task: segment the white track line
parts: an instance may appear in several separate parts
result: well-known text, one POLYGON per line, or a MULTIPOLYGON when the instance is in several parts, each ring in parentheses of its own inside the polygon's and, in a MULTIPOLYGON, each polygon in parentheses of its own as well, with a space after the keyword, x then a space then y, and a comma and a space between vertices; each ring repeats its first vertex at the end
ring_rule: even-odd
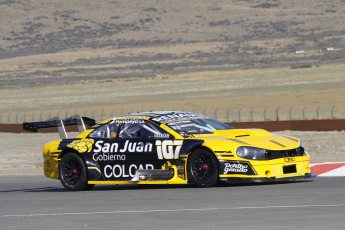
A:
POLYGON ((72 213, 74 212, 64 213, 52 213, 30 214, 16 214, 0 215, 0 218, 13 217, 31 217, 54 216, 58 216, 81 215, 86 215, 109 214, 117 214, 140 213, 148 213, 171 212, 185 212, 183 211, 192 212, 208 211, 229 210, 235 210, 258 209, 280 209, 285 208, 283 209, 292 208, 311 208, 320 207, 318 208, 327 207, 341 207, 345 206, 345 204, 338 204, 336 205, 298 205, 276 206, 268 206, 248 207, 244 207, 222 208, 215 208, 193 209, 175 209, 167 210, 169 209, 163 210, 145 210, 139 211, 141 210, 123 211, 119 211, 97 212, 78 212, 72 213))

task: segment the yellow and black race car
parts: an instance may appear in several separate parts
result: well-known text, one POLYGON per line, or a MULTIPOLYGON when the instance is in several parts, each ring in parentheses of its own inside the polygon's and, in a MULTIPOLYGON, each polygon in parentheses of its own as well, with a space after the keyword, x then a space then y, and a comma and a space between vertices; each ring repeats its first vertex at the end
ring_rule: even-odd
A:
POLYGON ((78 115, 64 120, 58 119, 42 122, 23 123, 25 130, 36 131, 41 128, 58 127, 61 139, 46 144, 43 151, 45 176, 50 178, 59 179, 65 188, 69 190, 83 190, 90 189, 96 184, 181 184, 192 183, 201 187, 213 186, 222 181, 266 181, 289 180, 310 177, 309 156, 299 139, 293 137, 278 135, 273 135, 262 129, 237 129, 203 115, 185 112, 161 112, 138 113, 112 118, 94 126, 94 119, 82 118, 78 115), (65 126, 78 124, 82 132, 74 138, 67 138, 65 126), (85 130, 85 124, 93 125, 90 129, 85 130))

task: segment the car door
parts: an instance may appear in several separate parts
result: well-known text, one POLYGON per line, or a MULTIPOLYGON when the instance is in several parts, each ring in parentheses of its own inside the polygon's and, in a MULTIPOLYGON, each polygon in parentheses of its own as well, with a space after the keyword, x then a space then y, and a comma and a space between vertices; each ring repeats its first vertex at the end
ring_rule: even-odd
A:
MULTIPOLYGON (((126 159, 121 167, 122 173, 124 177, 128 175, 128 179, 134 178, 136 169, 144 169, 146 170, 161 169, 163 164, 166 162, 164 159, 159 159, 157 151, 159 147, 156 142, 163 138, 167 139, 171 138, 169 134, 154 124, 146 120, 141 120, 138 122, 130 122, 122 124, 119 129, 117 141, 118 141, 120 147, 119 151, 125 155, 126 159)), ((117 165, 118 169, 120 172, 120 169, 117 165)))
POLYGON ((156 169, 161 169, 162 165, 166 163, 166 159, 158 157, 162 154, 162 142, 171 139, 171 136, 165 131, 149 121, 142 119, 133 119, 119 120, 114 120, 100 127, 89 136, 93 137, 95 142, 93 150, 93 158, 98 164, 105 180, 118 180, 122 181, 131 180, 135 177, 136 170, 139 169, 151 170, 156 169))

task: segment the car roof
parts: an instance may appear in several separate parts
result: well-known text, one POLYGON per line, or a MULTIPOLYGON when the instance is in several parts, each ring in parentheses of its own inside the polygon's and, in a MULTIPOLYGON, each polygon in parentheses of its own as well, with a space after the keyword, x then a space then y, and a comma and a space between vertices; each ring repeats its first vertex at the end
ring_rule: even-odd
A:
POLYGON ((112 120, 116 120, 120 117, 124 117, 122 118, 136 116, 149 117, 153 120, 160 123, 164 123, 178 120, 189 119, 197 119, 210 118, 208 117, 200 114, 188 112, 180 111, 152 111, 148 112, 145 112, 133 113, 120 116, 112 118, 112 120))
POLYGON ((152 111, 148 112, 141 112, 124 115, 127 116, 148 116, 150 117, 161 116, 173 114, 184 113, 188 113, 190 112, 178 111, 152 111))

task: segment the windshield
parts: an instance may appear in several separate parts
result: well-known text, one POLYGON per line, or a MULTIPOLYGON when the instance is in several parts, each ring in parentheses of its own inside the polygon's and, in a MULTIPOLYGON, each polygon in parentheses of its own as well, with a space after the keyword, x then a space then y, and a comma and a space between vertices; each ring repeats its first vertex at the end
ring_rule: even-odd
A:
POLYGON ((165 124, 168 126, 172 129, 178 133, 183 136, 186 136, 196 134, 211 134, 216 130, 223 130, 232 129, 234 128, 230 126, 216 120, 212 119, 192 119, 188 120, 183 120, 167 123, 165 124))

